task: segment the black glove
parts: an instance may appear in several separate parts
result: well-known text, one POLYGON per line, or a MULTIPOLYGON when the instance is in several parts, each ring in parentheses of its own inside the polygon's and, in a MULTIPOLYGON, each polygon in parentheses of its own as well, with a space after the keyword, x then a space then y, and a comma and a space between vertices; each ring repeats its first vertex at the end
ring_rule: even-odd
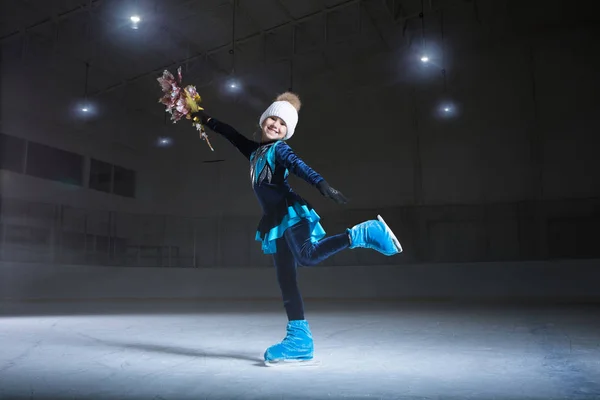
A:
POLYGON ((344 204, 348 203, 348 199, 339 191, 329 186, 327 182, 323 180, 317 186, 318 189, 324 197, 331 199, 339 204, 344 204))
POLYGON ((211 117, 209 115, 208 116, 204 110, 198 110, 198 112, 197 113, 200 119, 202 124, 205 125, 211 117))

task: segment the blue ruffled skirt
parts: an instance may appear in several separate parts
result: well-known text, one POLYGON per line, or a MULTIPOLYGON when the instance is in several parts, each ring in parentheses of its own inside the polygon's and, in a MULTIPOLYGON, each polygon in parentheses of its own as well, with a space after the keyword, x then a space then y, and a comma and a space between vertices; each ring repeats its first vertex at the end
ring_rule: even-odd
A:
POLYGON ((310 239, 314 244, 325 237, 326 233, 320 222, 320 217, 308 202, 296 195, 291 199, 286 199, 278 209, 271 213, 264 215, 259 223, 255 237, 256 241, 262 242, 262 250, 264 254, 271 254, 276 253, 276 241, 283 236, 286 229, 304 220, 308 221, 310 229, 310 239))

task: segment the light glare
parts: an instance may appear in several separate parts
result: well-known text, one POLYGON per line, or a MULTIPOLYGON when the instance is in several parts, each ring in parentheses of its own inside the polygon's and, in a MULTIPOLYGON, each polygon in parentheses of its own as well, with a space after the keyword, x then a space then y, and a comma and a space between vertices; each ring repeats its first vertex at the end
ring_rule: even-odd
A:
POLYGON ((157 144, 160 147, 167 147, 171 145, 172 145, 172 139, 167 137, 163 137, 158 139, 157 144))
POLYGON ((459 105, 457 105, 454 101, 448 100, 440 103, 436 109, 436 116, 443 118, 453 118, 458 116, 460 109, 459 105))
POLYGON ((225 86, 229 91, 234 92, 241 90, 241 86, 240 82, 236 79, 235 78, 231 78, 226 82, 225 86))
POLYGON ((135 15, 133 16, 131 16, 130 19, 133 23, 138 23, 142 20, 141 19, 139 16, 135 15))

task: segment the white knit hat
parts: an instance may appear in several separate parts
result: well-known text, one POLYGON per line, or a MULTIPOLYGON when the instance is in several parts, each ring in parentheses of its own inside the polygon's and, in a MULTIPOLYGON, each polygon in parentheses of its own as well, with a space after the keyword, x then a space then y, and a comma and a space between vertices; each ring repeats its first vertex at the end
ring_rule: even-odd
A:
POLYGON ((292 137, 298 122, 298 113, 301 104, 298 96, 289 92, 287 92, 277 97, 276 101, 271 104, 263 113, 260 118, 259 123, 261 127, 265 119, 269 117, 279 117, 285 122, 287 129, 286 136, 282 139, 286 140, 292 137))

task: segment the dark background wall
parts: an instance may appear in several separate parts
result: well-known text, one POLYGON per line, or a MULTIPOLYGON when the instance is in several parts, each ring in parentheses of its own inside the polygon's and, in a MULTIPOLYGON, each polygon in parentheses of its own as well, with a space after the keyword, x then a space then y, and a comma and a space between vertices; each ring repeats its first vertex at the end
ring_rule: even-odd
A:
MULTIPOLYGON (((304 102, 296 135, 289 142, 299 155, 352 200, 346 207, 330 203, 305 183, 292 176, 292 185, 316 206, 330 234, 381 213, 404 244, 405 253, 392 259, 365 251, 345 252, 327 261, 325 266, 588 259, 600 257, 594 231, 599 221, 600 163, 596 155, 600 58, 595 50, 599 35, 597 15, 592 13, 593 2, 446 1, 423 2, 425 21, 418 18, 422 3, 364 1, 333 9, 325 18, 298 19, 293 49, 288 28, 238 43, 235 65, 244 89, 234 94, 222 89, 228 74, 227 29, 215 30, 227 22, 227 5, 211 2, 212 12, 196 18, 215 18, 202 26, 223 38, 223 50, 187 63, 185 78, 200 87, 207 111, 252 137, 259 116, 275 95, 292 85, 304 102), (426 51, 431 61, 425 65, 419 58, 426 51), (327 41, 320 36, 323 27, 327 28, 327 41)), ((122 24, 104 25, 124 9, 109 1, 92 10, 91 48, 77 41, 86 24, 74 17, 12 35, 8 26, 2 39, 1 192, 2 261, 121 266, 224 267, 262 267, 272 265, 253 238, 260 211, 252 192, 246 159, 215 133, 209 132, 214 154, 186 122, 170 125, 157 102, 160 66, 182 58, 173 56, 174 46, 151 40, 135 42, 122 24), (74 110, 81 100, 85 71, 83 60, 92 60, 89 73, 94 112, 84 117, 74 110), (53 155, 39 144, 71 152, 72 156, 53 155), (155 145, 162 135, 175 139, 170 148, 155 145), (60 33, 60 40, 52 42, 54 30, 60 33)), ((262 6, 239 3, 238 38, 253 32, 262 6)), ((160 2, 145 2, 161 27, 160 2)), ((172 8, 188 16, 192 5, 179 4, 172 8)), ((194 49, 211 47, 197 36, 194 49)), ((301 5, 282 2, 300 15, 301 5)), ((192 31, 177 37, 192 41, 192 31)), ((179 62, 168 67, 174 72, 179 62)))

